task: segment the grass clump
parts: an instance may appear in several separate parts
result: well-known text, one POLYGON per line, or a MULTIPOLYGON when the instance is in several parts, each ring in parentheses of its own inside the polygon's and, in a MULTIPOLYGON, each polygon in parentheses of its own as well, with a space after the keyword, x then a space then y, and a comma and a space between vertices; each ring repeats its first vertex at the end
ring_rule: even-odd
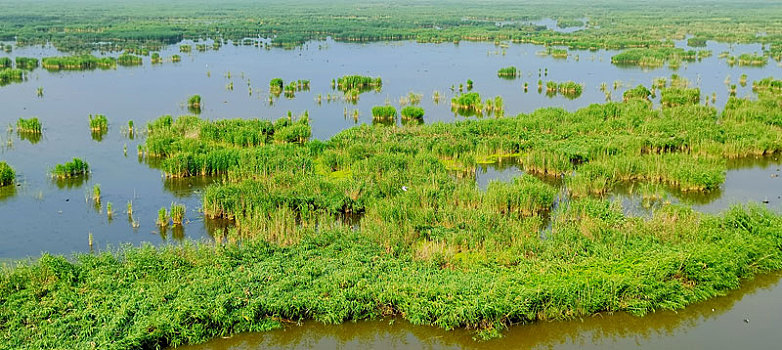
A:
POLYGON ((397 115, 397 111, 395 107, 388 105, 383 106, 374 106, 372 109, 373 120, 386 121, 392 121, 396 119, 397 115))
POLYGON ((88 70, 97 68, 106 69, 115 68, 117 63, 116 59, 112 57, 103 57, 99 58, 88 54, 87 55, 54 57, 46 57, 42 59, 41 64, 43 68, 54 71, 61 70, 88 70))
POLYGON ((16 175, 14 169, 9 165, 5 162, 0 161, 0 187, 12 185, 15 180, 16 175))
POLYGON ((170 209, 170 218, 174 225, 182 225, 183 223, 186 210, 184 205, 172 203, 170 209))
POLYGON ((42 130, 42 126, 38 118, 33 117, 28 119, 19 118, 17 122, 17 132, 23 133, 34 134, 41 134, 42 130))
MULTIPOLYGON (((519 77, 520 73, 515 66, 509 66, 511 67, 507 67, 499 69, 497 75, 502 78, 514 78, 519 77)), ((472 84, 468 84, 468 89, 470 89, 472 84)))
POLYGON ((192 95, 188 100, 187 104, 189 108, 194 109, 200 109, 201 107, 201 96, 197 94, 196 95, 192 95))
POLYGON ((403 119, 414 120, 423 120, 424 114, 425 112, 423 108, 415 106, 407 106, 401 109, 401 115, 403 119))
POLYGON ((97 114, 95 115, 89 115, 89 124, 91 132, 106 132, 108 129, 108 120, 106 116, 101 114, 97 114))
POLYGON ((62 164, 57 164, 51 172, 51 176, 62 179, 76 177, 86 175, 89 173, 89 167, 88 163, 78 158, 74 158, 70 161, 62 164))
POLYGON ((14 82, 19 82, 23 81, 25 77, 25 72, 21 69, 8 68, 4 69, 0 69, 0 86, 8 84, 14 82))

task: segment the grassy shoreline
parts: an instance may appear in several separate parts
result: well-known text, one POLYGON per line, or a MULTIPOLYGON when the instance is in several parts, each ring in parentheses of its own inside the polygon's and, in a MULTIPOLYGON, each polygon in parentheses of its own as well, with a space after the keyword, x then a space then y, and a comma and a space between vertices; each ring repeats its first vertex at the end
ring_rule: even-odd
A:
POLYGON ((297 245, 284 247, 253 240, 242 244, 127 247, 113 253, 75 255, 74 260, 50 255, 3 270, 0 276, 0 337, 4 348, 100 348, 105 349, 154 348, 198 342, 235 333, 274 329, 284 320, 314 320, 331 323, 398 315, 415 324, 429 324, 448 329, 463 327, 477 330, 482 338, 496 337, 506 325, 543 320, 568 319, 605 311, 625 311, 638 315, 657 310, 674 310, 739 288, 740 279, 782 268, 782 218, 758 207, 735 207, 720 216, 698 214, 681 207, 664 214, 668 220, 647 220, 624 217, 613 211, 588 214, 578 220, 562 220, 555 224, 555 234, 514 266, 463 262, 445 266, 435 260, 422 261, 407 254, 388 254, 383 247, 342 226, 306 238, 297 245), (581 232, 579 221, 599 222, 603 227, 588 238, 581 232), (614 215, 613 222, 602 218, 614 215))

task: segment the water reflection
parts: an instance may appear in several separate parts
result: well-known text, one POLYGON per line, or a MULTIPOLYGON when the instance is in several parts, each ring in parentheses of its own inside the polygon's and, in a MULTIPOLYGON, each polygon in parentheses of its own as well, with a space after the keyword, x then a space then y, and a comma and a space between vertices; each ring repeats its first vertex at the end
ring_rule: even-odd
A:
POLYGON ((104 128, 103 129, 97 130, 92 130, 91 133, 91 137, 93 141, 99 142, 103 141, 104 137, 108 134, 108 130, 104 128))
POLYGON ((58 177, 52 177, 52 182, 56 185, 58 189, 67 189, 78 188, 82 186, 89 181, 89 174, 79 176, 66 178, 58 177))
POLYGON ((16 184, 10 184, 12 185, 4 186, 0 187, 0 201, 3 201, 12 197, 16 195, 17 190, 16 188, 16 184))
POLYGON ((42 139, 42 133, 19 132, 18 133, 17 131, 17 136, 22 140, 30 142, 30 144, 35 144, 39 143, 42 139))
POLYGON ((222 177, 218 176, 191 176, 193 177, 177 178, 164 177, 163 182, 163 189, 178 198, 182 198, 189 197, 200 194, 203 190, 205 188, 213 183, 221 181, 222 177))

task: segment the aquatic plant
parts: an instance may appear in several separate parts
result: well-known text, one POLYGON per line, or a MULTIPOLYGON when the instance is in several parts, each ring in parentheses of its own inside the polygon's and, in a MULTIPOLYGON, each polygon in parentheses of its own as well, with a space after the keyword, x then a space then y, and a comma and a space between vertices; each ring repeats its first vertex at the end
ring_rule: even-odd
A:
POLYGON ((395 107, 388 105, 382 106, 373 106, 372 111, 373 120, 382 120, 384 121, 395 120, 397 115, 397 111, 395 107))
POLYGON ((127 53, 122 53, 124 54, 119 55, 116 60, 116 63, 123 66, 135 66, 142 65, 143 63, 142 57, 141 57, 127 53))
POLYGON ((641 84, 632 89, 626 90, 623 94, 623 100, 637 99, 648 100, 652 94, 650 90, 641 84))
POLYGON ((200 109, 201 107, 201 96, 197 94, 193 95, 188 99, 187 106, 192 109, 200 109))
POLYGON ((681 61, 694 61, 697 56, 697 52, 692 50, 686 51, 680 48, 663 47, 657 48, 635 48, 626 50, 616 55, 612 56, 611 60, 612 64, 621 65, 631 65, 654 68, 663 66, 667 63, 681 61))
POLYGON ((89 167, 88 163, 84 161, 79 158, 74 158, 70 161, 62 164, 57 164, 51 171, 51 175, 57 178, 63 179, 81 176, 89 173, 89 167))
POLYGON ((42 126, 38 118, 34 117, 29 119, 19 118, 17 122, 17 132, 23 133, 36 134, 41 134, 42 130, 42 126))
POLYGON ((170 209, 170 216, 172 221, 174 225, 182 225, 184 218, 186 210, 185 209, 185 205, 172 203, 170 209))
POLYGON ((280 78, 275 78, 270 81, 269 85, 270 89, 271 92, 279 94, 283 89, 284 83, 282 79, 280 78))
POLYGON ((354 75, 341 76, 336 81, 336 88, 343 92, 354 90, 361 92, 372 90, 376 90, 379 91, 382 87, 382 80, 380 77, 374 78, 366 76, 354 75))
POLYGON ((38 58, 26 57, 19 56, 15 58, 16 66, 16 68, 26 70, 32 70, 38 67, 39 65, 39 60, 38 58))
POLYGON ((101 189, 100 184, 96 184, 93 186, 92 197, 93 201, 96 203, 100 203, 101 199, 101 189))
POLYGON ((13 168, 4 161, 0 161, 0 187, 11 185, 15 182, 15 172, 13 168))
MULTIPOLYGON (((424 115, 424 109, 420 107, 412 106, 407 106, 407 107, 401 109, 401 115, 403 119, 413 119, 422 120, 424 115)), ((373 117, 374 115, 374 110, 373 112, 373 117)))
POLYGON ((158 64, 163 63, 163 59, 162 58, 158 52, 153 52, 151 55, 150 60, 152 64, 158 64))
POLYGON ((25 74, 23 70, 17 69, 8 68, 0 70, 0 85, 4 85, 13 82, 20 82, 24 80, 25 74))
POLYGON ((42 67, 48 70, 86 70, 98 68, 107 69, 116 67, 117 61, 114 57, 103 57, 99 58, 88 54, 87 55, 73 56, 47 57, 42 58, 41 63, 42 67))
POLYGON ((688 104, 696 104, 700 102, 700 90, 696 88, 689 88, 669 87, 671 88, 666 88, 661 91, 661 104, 664 106, 676 106, 688 104))
POLYGON ((108 120, 106 116, 101 114, 93 115, 89 115, 89 122, 90 130, 94 132, 104 132, 108 130, 108 120))
MULTIPOLYGON (((514 78, 519 77, 520 73, 515 66, 509 66, 511 67, 507 67, 499 69, 497 73, 498 76, 504 78, 514 78)), ((471 89, 472 84, 468 84, 468 89, 471 89)))
POLYGON ((162 207, 158 212, 158 217, 156 223, 158 226, 163 227, 167 226, 169 223, 169 217, 167 211, 165 207, 162 207))

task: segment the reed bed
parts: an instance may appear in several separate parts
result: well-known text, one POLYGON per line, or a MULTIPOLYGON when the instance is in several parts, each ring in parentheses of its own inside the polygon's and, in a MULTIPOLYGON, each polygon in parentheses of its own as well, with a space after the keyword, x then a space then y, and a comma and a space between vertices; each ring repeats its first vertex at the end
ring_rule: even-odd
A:
POLYGON ((44 57, 41 61, 41 66, 48 70, 87 70, 99 68, 106 69, 115 68, 117 64, 117 60, 112 57, 103 57, 99 58, 88 54, 89 55, 50 57, 44 57))
POLYGON ((25 78, 25 74, 24 70, 15 68, 4 68, 0 70, 0 86, 14 82, 22 82, 25 78))
POLYGON ((51 175, 56 178, 63 179, 77 177, 89 174, 89 167, 88 163, 84 161, 79 158, 74 158, 70 161, 62 164, 57 164, 51 171, 51 175))
POLYGON ((42 125, 38 118, 34 117, 27 119, 19 118, 17 122, 16 127, 17 132, 21 133, 32 134, 42 134, 42 125))
POLYGON ((3 161, 0 161, 0 187, 12 185, 15 180, 16 174, 14 170, 10 165, 3 161))
POLYGON ((89 115, 89 124, 91 132, 98 132, 100 133, 108 131, 108 120, 106 116, 99 114, 93 115, 89 115))

